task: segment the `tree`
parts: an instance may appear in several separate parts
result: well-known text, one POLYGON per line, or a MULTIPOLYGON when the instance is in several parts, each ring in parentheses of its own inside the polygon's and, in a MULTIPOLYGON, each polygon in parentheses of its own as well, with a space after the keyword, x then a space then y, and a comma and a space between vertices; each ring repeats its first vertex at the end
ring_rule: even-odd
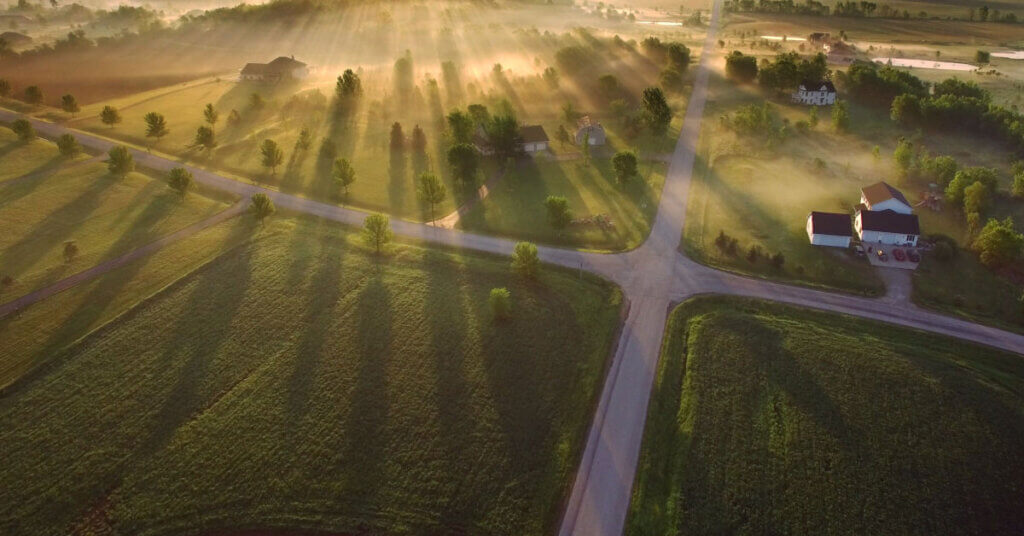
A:
POLYGON ((444 200, 446 193, 446 187, 436 175, 431 173, 423 173, 419 178, 419 182, 417 192, 421 200, 429 205, 430 209, 430 222, 435 220, 434 214, 436 205, 444 200))
POLYGON ((448 150, 447 159, 449 164, 455 177, 465 184, 472 184, 476 175, 479 164, 479 152, 473 145, 466 143, 461 143, 453 146, 448 150))
POLYGON ((964 210, 966 214, 975 213, 980 215, 984 213, 988 207, 989 195, 989 189, 984 183, 977 181, 964 189, 964 210))
POLYGON ((598 78, 598 84, 601 94, 607 99, 613 98, 619 90, 619 83, 617 78, 611 74, 605 74, 598 78))
POLYGON ((612 160, 613 167, 617 178, 620 183, 623 183, 637 174, 638 168, 638 159, 636 154, 632 151, 621 151, 616 153, 612 160))
POLYGON ((546 199, 544 203, 547 213, 549 223, 555 230, 561 230, 568 226, 572 219, 572 214, 568 206, 568 200, 562 196, 549 195, 546 199))
POLYGON ((186 169, 181 167, 176 167, 171 169, 168 175, 168 186, 183 198, 187 195, 188 190, 192 188, 194 179, 192 173, 186 169))
POLYGON ((82 149, 77 140, 72 134, 63 134, 58 138, 56 143, 61 155, 70 158, 75 156, 81 153, 82 149))
POLYGON ((264 220, 276 211, 274 204, 267 194, 261 192, 251 195, 249 210, 261 225, 264 225, 264 220))
POLYGON ((657 136, 664 136, 667 131, 672 116, 672 112, 668 105, 664 95, 661 89, 656 87, 651 87, 643 90, 642 101, 642 106, 644 122, 651 132, 657 136))
POLYGON ((112 128, 123 120, 119 112, 116 108, 109 106, 105 106, 100 113, 101 122, 111 128, 112 128))
POLYGON ((336 89, 336 97, 341 101, 351 100, 361 95, 363 90, 359 76, 350 69, 347 69, 343 74, 337 78, 336 89))
POLYGON ((27 87, 24 91, 24 96, 25 102, 34 106, 38 105, 42 102, 43 98, 43 94, 41 90, 38 86, 33 85, 27 87))
POLYGON ((26 143, 35 139, 36 133, 31 123, 25 119, 17 119, 12 123, 11 128, 21 142, 26 143))
POLYGON ((990 193, 995 191, 998 184, 999 174, 994 168, 976 167, 962 169, 956 172, 953 178, 946 187, 945 192, 945 197, 950 204, 957 206, 962 206, 964 201, 964 193, 967 187, 977 182, 981 182, 989 189, 990 193))
POLYGON ((265 105, 265 101, 263 97, 258 93, 255 92, 250 95, 248 108, 253 111, 257 111, 263 109, 265 105))
POLYGON ((108 153, 108 158, 107 163, 109 172, 114 176, 123 178, 135 169, 135 164, 134 159, 130 151, 126 146, 119 145, 112 148, 108 153))
POLYGON ((145 134, 147 138, 156 138, 157 143, 159 143, 160 139, 169 133, 167 126, 165 117, 161 114, 154 112, 149 112, 144 117, 144 121, 146 125, 146 132, 145 134))
POLYGON ((549 66, 544 69, 542 77, 551 89, 557 89, 559 85, 559 75, 557 71, 554 67, 549 66))
POLYGON ((898 143, 893 155, 898 171, 901 177, 906 178, 909 174, 914 161, 915 155, 912 142, 902 138, 898 142, 898 143))
POLYGON ((757 61, 754 56, 748 56, 743 54, 739 51, 734 51, 726 56, 726 73, 727 77, 738 82, 744 83, 748 83, 757 78, 758 70, 757 61))
POLYGON ((850 122, 850 115, 846 101, 841 101, 837 100, 833 106, 832 113, 832 123, 836 131, 840 132, 844 132, 848 131, 850 122))
POLYGON ((509 113, 492 116, 485 126, 485 131, 488 145, 495 155, 501 158, 507 158, 517 155, 521 149, 521 138, 519 134, 519 123, 515 116, 509 113))
POLYGON ((418 125, 414 125, 410 142, 411 147, 415 152, 420 153, 426 152, 427 140, 424 132, 418 125))
POLYGON ((75 241, 69 241, 64 242, 63 246, 62 255, 65 263, 70 264, 78 255, 80 251, 75 241))
POLYGON ((391 128, 390 135, 390 142, 389 144, 392 151, 399 151, 403 150, 405 141, 401 125, 399 122, 394 122, 391 128))
POLYGON ((70 94, 66 94, 61 97, 61 107, 63 111, 72 115, 72 117, 80 111, 80 108, 75 97, 70 94))
POLYGON ((560 123, 556 132, 556 138, 559 143, 563 147, 568 144, 570 140, 570 136, 568 130, 560 123))
POLYGON ((11 90, 11 85, 9 81, 5 79, 0 79, 0 98, 6 98, 10 96, 11 90))
POLYGON ((978 235, 973 244, 974 249, 979 252, 981 262, 991 268, 997 268, 1015 260, 1020 256, 1022 246, 1024 246, 1024 235, 1016 231, 1012 218, 1008 217, 1001 222, 995 219, 990 219, 978 235))
POLYGON ((454 143, 467 143, 471 142, 472 138, 474 124, 472 118, 467 114, 459 110, 453 110, 446 117, 449 135, 454 143))
POLYGON ((818 125, 819 121, 818 108, 817 106, 813 106, 810 108, 808 122, 810 127, 814 128, 818 125))
POLYGON ((219 113, 214 107, 212 103, 208 103, 205 107, 203 112, 204 120, 209 126, 212 131, 215 127, 215 126, 219 119, 219 113))
POLYGON ((334 180, 343 192, 346 197, 349 195, 349 189, 356 179, 355 171, 348 159, 341 158, 334 161, 332 171, 332 176, 334 180))
POLYGON ((265 139, 260 146, 261 160, 261 164, 265 167, 270 169, 272 176, 276 174, 276 169, 283 161, 283 153, 276 142, 271 139, 265 139))
POLYGON ((1021 171, 1014 176, 1013 184, 1011 191, 1013 196, 1017 198, 1024 198, 1024 171, 1021 171))
POLYGON ((318 155, 319 158, 324 160, 333 161, 337 154, 337 145, 328 137, 324 137, 319 148, 318 155))
POLYGON ((990 52, 981 50, 977 50, 975 54, 975 61, 980 64, 985 64, 989 63, 990 59, 990 52))
POLYGON ((518 242, 515 246, 512 258, 511 266, 514 272, 521 276, 531 278, 536 277, 539 271, 540 263, 538 252, 536 245, 528 242, 518 242))
POLYGON ((685 72, 691 60, 691 53, 688 47, 678 42, 673 42, 668 45, 667 50, 668 64, 672 67, 681 72, 685 72))
POLYGON ((561 108, 564 121, 569 124, 575 124, 582 115, 583 114, 579 113, 571 102, 566 102, 561 108))
POLYGON ((194 139, 193 144, 188 147, 193 148, 199 147, 200 149, 210 151, 217 146, 215 135, 213 130, 205 126, 199 126, 194 139))
POLYGON ((364 219, 363 236, 367 244, 375 249, 376 253, 381 253, 383 247, 387 245, 392 239, 393 234, 390 225, 389 217, 386 214, 376 213, 368 216, 364 219))
POLYGON ((490 120, 490 115, 486 107, 481 104, 472 104, 467 107, 468 113, 474 124, 478 125, 482 125, 490 120))
POLYGON ((296 144, 297 149, 301 151, 305 151, 309 149, 311 145, 312 141, 311 133, 308 127, 303 127, 300 131, 296 144))
POLYGON ((510 297, 510 293, 507 288, 501 287, 499 288, 492 288, 489 294, 488 303, 494 320, 499 321, 508 317, 511 309, 510 297))

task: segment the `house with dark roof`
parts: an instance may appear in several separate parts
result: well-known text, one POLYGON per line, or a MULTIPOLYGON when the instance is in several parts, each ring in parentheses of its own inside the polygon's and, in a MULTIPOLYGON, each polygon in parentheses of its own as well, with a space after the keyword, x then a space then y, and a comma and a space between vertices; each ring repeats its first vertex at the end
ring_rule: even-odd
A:
POLYGON ((814 211, 807 216, 806 230, 811 245, 848 248, 853 235, 850 216, 848 214, 838 213, 818 212, 814 211))
POLYGON ((269 63, 247 63, 240 73, 240 79, 247 81, 269 82, 274 83, 289 80, 300 80, 306 78, 309 73, 308 65, 291 57, 280 56, 269 63))
POLYGON ((548 150, 549 139, 544 129, 541 125, 527 125, 520 127, 519 133, 521 140, 521 146, 523 151, 527 153, 534 153, 548 150))
POLYGON ((4 41, 11 46, 19 46, 31 44, 33 40, 30 36, 18 32, 9 31, 0 33, 0 40, 4 41))
POLYGON ((920 232, 918 217, 913 214, 902 213, 887 209, 878 211, 861 209, 857 211, 854 221, 854 226, 861 242, 913 247, 917 245, 920 232))
POLYGON ((861 193, 861 203, 868 211, 882 211, 889 210, 903 214, 912 214, 912 206, 902 192, 883 181, 862 188, 861 193))
POLYGON ((582 145, 586 139, 589 146, 603 146, 606 142, 606 135, 605 130, 600 123, 593 122, 589 116, 584 116, 577 121, 577 129, 574 136, 576 145, 582 145))
POLYGON ((813 81, 805 80, 799 84, 797 91, 792 94, 792 102, 807 105, 831 105, 835 103, 837 96, 836 88, 831 81, 813 81))

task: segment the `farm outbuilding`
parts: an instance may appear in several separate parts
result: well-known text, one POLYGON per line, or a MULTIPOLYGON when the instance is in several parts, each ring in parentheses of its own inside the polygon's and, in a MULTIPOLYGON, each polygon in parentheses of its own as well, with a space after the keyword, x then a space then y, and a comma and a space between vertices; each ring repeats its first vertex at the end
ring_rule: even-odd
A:
POLYGON ((912 214, 906 214, 887 209, 881 211, 859 210, 855 217, 854 226, 862 242, 915 247, 917 243, 920 233, 918 217, 912 214))
POLYGON ((862 188, 861 193, 861 204, 871 211, 878 211, 891 210, 898 213, 905 214, 912 214, 912 208, 910 203, 902 192, 883 181, 862 188))
POLYGON ((853 234, 849 215, 840 213, 812 212, 807 217, 806 229, 811 245, 848 248, 853 234))

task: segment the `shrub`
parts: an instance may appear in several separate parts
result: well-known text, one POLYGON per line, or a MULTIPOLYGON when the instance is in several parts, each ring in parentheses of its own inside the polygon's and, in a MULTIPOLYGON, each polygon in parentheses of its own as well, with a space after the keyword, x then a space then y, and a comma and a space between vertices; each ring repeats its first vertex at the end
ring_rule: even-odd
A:
POLYGON ((509 316, 511 308, 509 289, 502 287, 491 289, 488 300, 493 319, 496 321, 504 319, 509 316))
POLYGON ((746 255, 746 258, 749 263, 754 264, 759 260, 762 255, 762 251, 759 245, 751 245, 746 255))
POLYGON ((978 251, 982 263, 991 268, 1000 267, 1019 258, 1024 241, 1024 235, 1016 231, 1013 220, 1008 217, 1002 221, 994 219, 988 221, 975 240, 973 244, 974 249, 978 251))
POLYGON ((623 183, 637 174, 638 168, 638 159, 636 154, 631 151, 621 151, 616 153, 612 160, 613 167, 617 178, 620 183, 623 183))
POLYGON ((773 267, 777 270, 781 270, 785 263, 785 257, 782 252, 778 252, 772 256, 770 261, 773 267))
POLYGON ((17 135, 19 140, 23 142, 27 142, 33 140, 36 136, 35 130, 30 122, 25 119, 18 119, 13 122, 11 128, 13 132, 17 135))
POLYGON ((171 169, 168 176, 168 186, 182 197, 186 195, 189 189, 191 189, 193 185, 193 174, 186 169, 181 167, 176 167, 171 169))
POLYGON ((732 51, 726 58, 726 73, 727 77, 738 82, 747 83, 753 81, 757 76, 758 70, 756 58, 752 56, 743 55, 740 51, 732 51))
POLYGON ((249 209, 256 219, 263 225, 265 218, 274 213, 276 209, 271 199, 265 193, 257 193, 251 196, 251 201, 249 209))
POLYGON ((540 262, 537 248, 534 244, 527 242, 518 242, 513 251, 511 267, 518 274, 525 277, 536 277, 539 271, 540 262))
POLYGON ((571 222, 572 218, 571 212, 568 206, 568 202, 566 198, 562 196, 556 196, 552 195, 547 197, 544 203, 546 209, 549 222, 552 227, 557 230, 564 229, 571 222))

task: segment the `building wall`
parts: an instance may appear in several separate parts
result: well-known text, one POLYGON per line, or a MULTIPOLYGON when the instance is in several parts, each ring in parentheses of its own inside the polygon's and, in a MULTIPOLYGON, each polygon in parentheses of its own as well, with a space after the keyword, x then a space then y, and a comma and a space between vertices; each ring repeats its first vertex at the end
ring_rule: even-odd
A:
POLYGON ((810 242, 812 245, 833 247, 848 248, 850 244, 851 237, 819 234, 810 234, 810 242))
MULTIPOLYGON (((907 214, 912 214, 912 208, 895 199, 890 199, 871 206, 869 210, 877 211, 891 210, 898 213, 907 214)), ((866 200, 864 200, 862 195, 862 203, 866 204, 866 200)))
POLYGON ((861 240, 864 242, 878 243, 890 245, 902 245, 917 246, 918 235, 908 235, 866 230, 862 230, 860 233, 861 240))
POLYGON ((831 105, 835 103, 837 93, 824 91, 798 91, 793 94, 792 100, 795 102, 807 105, 831 105))

